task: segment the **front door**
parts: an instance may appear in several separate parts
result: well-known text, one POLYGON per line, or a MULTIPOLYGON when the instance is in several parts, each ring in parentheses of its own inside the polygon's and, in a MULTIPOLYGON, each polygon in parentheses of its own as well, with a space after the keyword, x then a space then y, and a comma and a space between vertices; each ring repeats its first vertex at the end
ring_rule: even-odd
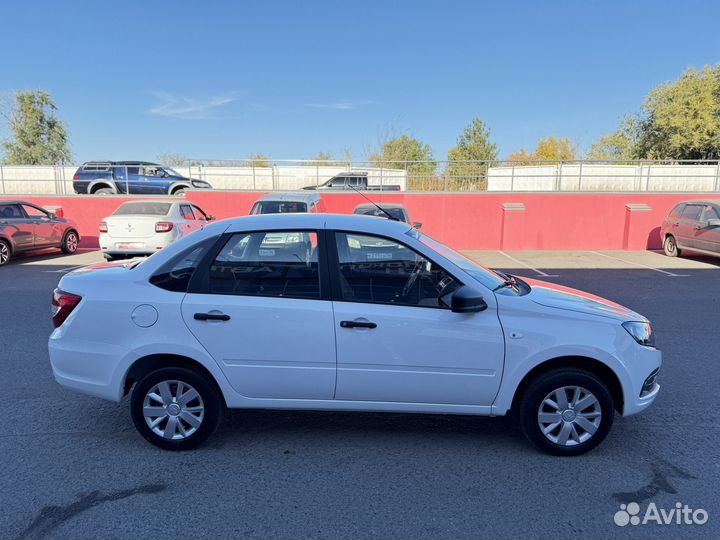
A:
POLYGON ((335 333, 333 325, 332 302, 321 294, 320 269, 318 257, 318 234, 313 231, 272 231, 268 232, 238 233, 231 235, 212 263, 200 275, 197 287, 193 284, 182 305, 183 318, 191 331, 218 363, 238 394, 251 398, 328 400, 334 398, 336 370, 335 333))
POLYGON ((466 314, 454 313, 441 300, 461 284, 440 266, 396 241, 374 236, 336 232, 335 236, 337 249, 337 268, 331 268, 340 300, 334 302, 338 366, 336 400, 491 406, 501 381, 504 358, 504 339, 494 302, 488 301, 491 307, 483 312, 466 314))
POLYGON ((720 220, 720 212, 717 207, 710 205, 706 205, 701 214, 694 236, 694 247, 702 250, 720 254, 720 227, 708 224, 710 220, 720 220))

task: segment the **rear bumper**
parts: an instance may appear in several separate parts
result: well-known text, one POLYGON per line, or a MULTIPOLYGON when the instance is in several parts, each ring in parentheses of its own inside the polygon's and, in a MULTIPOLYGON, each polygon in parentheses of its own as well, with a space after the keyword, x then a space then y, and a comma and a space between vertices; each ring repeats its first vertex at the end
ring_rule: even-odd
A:
POLYGON ((62 386, 89 395, 113 401, 120 401, 122 394, 122 384, 117 379, 116 370, 121 351, 115 350, 107 344, 102 344, 102 347, 87 341, 79 342, 62 338, 62 327, 53 332, 48 343, 49 355, 54 378, 62 386))

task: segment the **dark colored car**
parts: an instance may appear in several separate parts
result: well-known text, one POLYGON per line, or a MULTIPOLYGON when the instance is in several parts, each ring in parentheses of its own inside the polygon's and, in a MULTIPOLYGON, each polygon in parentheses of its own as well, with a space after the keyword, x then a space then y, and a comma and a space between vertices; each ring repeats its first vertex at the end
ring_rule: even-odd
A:
POLYGON ((0 201, 0 266, 5 265, 14 254, 27 251, 51 248, 60 248, 64 253, 71 254, 76 252, 79 244, 80 238, 77 227, 73 221, 58 216, 33 204, 21 201, 0 201))
POLYGON ((679 203, 672 210, 665 219, 661 227, 661 235, 665 254, 671 257, 679 256, 685 250, 711 255, 720 256, 720 200, 693 200, 679 203))
POLYGON ((380 191, 400 191, 400 185, 372 185, 368 183, 368 172, 345 172, 336 175, 324 183, 317 186, 307 186, 302 189, 307 190, 357 190, 380 191))
POLYGON ((381 203, 379 204, 368 203, 366 204, 362 204, 356 207, 353 213, 359 215, 364 215, 388 218, 388 219, 392 219, 410 224, 417 229, 421 228, 422 224, 417 222, 412 223, 407 208, 400 204, 381 203))
POLYGON ((155 194, 179 195, 189 189, 212 189, 211 185, 205 181, 186 177, 169 167, 151 162, 127 161, 106 161, 104 162, 87 162, 80 166, 73 177, 73 183, 74 191, 79 194, 140 194, 144 195, 155 194))

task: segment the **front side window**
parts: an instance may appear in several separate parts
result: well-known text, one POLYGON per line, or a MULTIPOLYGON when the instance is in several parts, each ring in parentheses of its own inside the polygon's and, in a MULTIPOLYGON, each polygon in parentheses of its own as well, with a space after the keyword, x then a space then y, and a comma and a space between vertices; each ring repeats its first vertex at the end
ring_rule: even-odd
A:
POLYGON ((214 294, 280 297, 306 299, 321 299, 317 245, 318 246, 317 232, 299 231, 271 231, 267 232, 237 233, 231 236, 210 266, 208 292, 214 294))
POLYGON ((340 297, 346 301, 428 307, 447 307, 446 296, 462 285, 441 267, 404 245, 393 240, 381 237, 348 233, 335 233, 339 263, 340 297))
POLYGON ((706 222, 712 219, 720 219, 720 215, 715 207, 707 205, 704 209, 701 220, 706 222))

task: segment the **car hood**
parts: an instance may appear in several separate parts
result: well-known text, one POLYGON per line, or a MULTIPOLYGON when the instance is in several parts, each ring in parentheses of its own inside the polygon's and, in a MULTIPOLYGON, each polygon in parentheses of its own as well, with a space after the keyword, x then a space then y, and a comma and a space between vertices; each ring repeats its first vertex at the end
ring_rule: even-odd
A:
POLYGON ((586 292, 555 284, 533 279, 521 278, 531 286, 531 291, 527 297, 537 304, 547 307, 562 309, 583 313, 611 318, 624 321, 630 320, 647 321, 645 317, 632 310, 614 302, 586 292))

